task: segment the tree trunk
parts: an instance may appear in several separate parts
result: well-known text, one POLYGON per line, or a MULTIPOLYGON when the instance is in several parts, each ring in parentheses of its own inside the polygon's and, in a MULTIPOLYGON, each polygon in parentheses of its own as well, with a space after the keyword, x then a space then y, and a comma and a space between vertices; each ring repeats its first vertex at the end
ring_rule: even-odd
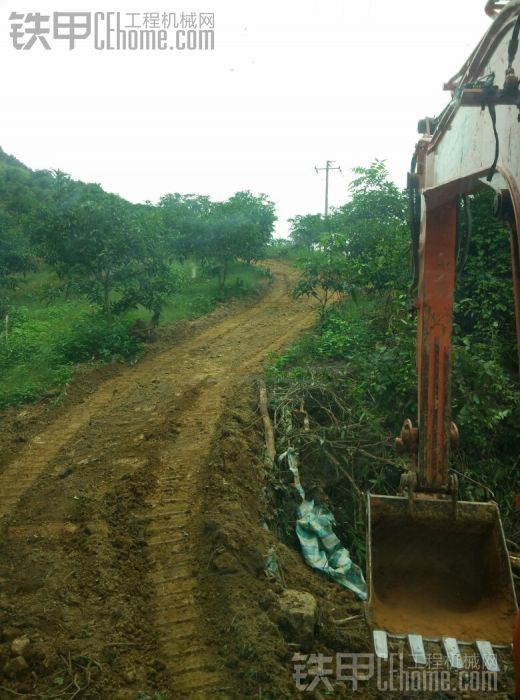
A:
POLYGON ((220 291, 224 291, 227 276, 228 262, 229 261, 225 261, 222 267, 220 272, 219 270, 219 287, 220 291))
POLYGON ((108 276, 103 279, 103 310, 107 320, 111 321, 111 315, 110 292, 110 288, 108 276))

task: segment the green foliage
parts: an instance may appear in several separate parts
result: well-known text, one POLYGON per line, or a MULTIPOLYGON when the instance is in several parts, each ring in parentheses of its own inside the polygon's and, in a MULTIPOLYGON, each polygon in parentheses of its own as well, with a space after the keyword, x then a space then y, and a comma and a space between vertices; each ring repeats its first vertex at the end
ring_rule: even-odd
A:
MULTIPOLYGON (((376 161, 367 168, 355 168, 354 172, 359 176, 350 184, 351 201, 334 211, 328 222, 330 233, 320 235, 309 244, 310 251, 301 263, 302 275, 294 291, 295 296, 314 296, 319 302, 323 313, 331 299, 348 293, 354 297, 359 293, 394 294, 405 290, 408 283, 407 264, 409 243, 406 222, 406 200, 404 195, 389 179, 385 164, 380 161, 376 161), (311 250, 318 240, 319 244, 316 250, 311 250)), ((295 231, 310 230, 312 225, 304 226, 310 217, 296 217, 295 231)))
POLYGON ((130 332, 130 323, 158 325, 161 319, 167 322, 196 317, 213 309, 217 303, 253 292, 264 272, 238 261, 254 261, 264 254, 274 223, 274 205, 264 196, 239 191, 225 202, 212 202, 205 196, 172 194, 163 196, 159 204, 133 204, 95 185, 75 181, 61 171, 32 171, 0 149, 0 320, 0 405, 5 406, 33 399, 71 380, 74 363, 122 360, 137 356, 140 346, 130 332))
MULTIPOLYGON (((242 191, 236 193, 224 203, 219 213, 223 218, 224 227, 228 233, 224 239, 224 245, 230 247, 233 255, 233 259, 242 259, 250 263, 258 260, 265 256, 267 246, 271 240, 274 224, 276 220, 274 203, 268 199, 267 195, 263 194, 256 196, 249 191, 242 191)), ((213 255, 217 252, 214 248, 213 255)), ((220 245, 217 241, 216 246, 220 245)))
POLYGON ((312 214, 308 215, 300 215, 288 220, 291 226, 289 235, 294 245, 301 246, 310 251, 320 243, 321 238, 327 230, 327 224, 324 218, 321 214, 312 214))
POLYGON ((35 265, 31 255, 30 249, 27 241, 10 226, 2 212, 0 212, 0 287, 14 286, 16 283, 13 276, 19 273, 25 274, 35 269, 35 265))
POLYGON ((160 200, 158 209, 162 220, 162 226, 164 231, 165 249, 171 258, 176 257, 183 260, 190 256, 198 254, 205 237, 206 229, 210 216, 212 204, 208 197, 191 194, 185 195, 175 193, 164 195, 160 200))
POLYGON ((516 341, 513 305, 510 241, 510 231, 491 214, 494 196, 493 191, 485 189, 471 199, 472 221, 472 234, 467 262, 457 282, 456 299, 454 312, 455 326, 455 335, 460 338, 470 334, 475 340, 484 343, 489 342, 500 353, 505 364, 514 371, 514 363, 516 356, 516 341))
POLYGON ((0 148, 0 314, 3 318, 8 308, 9 302, 7 290, 15 288, 18 284, 20 275, 24 276, 35 269, 36 263, 29 241, 30 226, 35 214, 49 195, 52 178, 51 173, 44 171, 33 172, 13 157, 6 154, 0 148))
MULTIPOLYGON (((2 370, 3 374, 0 386, 0 409, 24 404, 37 400, 50 391, 54 394, 57 387, 66 387, 72 378, 73 370, 71 366, 55 365, 31 365, 28 369, 22 365, 16 365, 7 370, 2 370)), ((39 354, 34 360, 46 359, 39 354)))
MULTIPOLYGON (((100 314, 82 298, 75 296, 73 290, 69 290, 69 300, 64 300, 61 285, 49 271, 28 275, 26 281, 15 290, 7 325, 8 332, 6 341, 5 320, 0 327, 0 408, 38 399, 49 391, 54 392, 69 383, 78 363, 105 362, 132 360, 141 355, 142 347, 132 333, 132 327, 136 321, 146 327, 153 319, 153 313, 140 308, 131 310, 110 322, 100 314), (44 290, 46 299, 39 298, 44 290), (59 291, 52 292, 56 285, 59 291)), ((219 301, 254 293, 259 282, 268 272, 242 263, 233 263, 230 267, 228 286, 224 293, 218 292, 216 275, 205 275, 199 270, 193 279, 189 270, 197 270, 196 263, 188 261, 183 265, 178 263, 172 266, 172 272, 179 284, 177 293, 166 302, 161 317, 161 322, 170 323, 181 319, 196 318, 214 309, 219 301)))
POLYGON ((120 296, 113 306, 113 310, 117 314, 141 306, 152 314, 152 324, 158 326, 162 310, 173 296, 180 291, 186 281, 185 274, 185 269, 179 266, 174 266, 166 254, 166 247, 162 235, 160 216, 153 206, 143 205, 138 208, 139 216, 138 238, 140 242, 135 247, 136 255, 126 266, 125 277, 119 286, 120 296))
POLYGON ((505 370, 500 361, 500 349, 495 340, 494 347, 465 338, 461 344, 455 344, 454 361, 455 389, 454 406, 458 421, 463 429, 464 440, 475 454, 488 454, 496 437, 496 432, 501 424, 508 430, 515 427, 509 423, 518 408, 518 393, 510 375, 505 370))
POLYGON ((292 242, 287 239, 277 238, 273 239, 269 242, 266 254, 268 258, 276 259, 278 258, 283 259, 287 259, 293 247, 292 242))
POLYGON ((20 228, 27 231, 34 213, 38 211, 42 203, 46 201, 50 194, 53 184, 53 174, 48 171, 32 171, 21 163, 15 158, 6 154, 0 148, 0 210, 8 215, 20 228))
POLYGON ((468 497, 479 499, 495 498, 500 504, 506 523, 512 522, 514 515, 513 493, 520 491, 518 475, 518 452, 520 417, 520 393, 518 389, 518 372, 511 270, 510 231, 492 216, 493 191, 485 189, 471 198, 472 220, 472 233, 468 258, 457 284, 454 321, 453 395, 454 415, 461 437, 460 449, 455 457, 455 467, 469 478, 463 481, 468 497), (475 485, 470 479, 476 481, 482 486, 475 485))
POLYGON ((314 334, 290 350, 271 366, 271 376, 281 376, 286 371, 297 372, 299 379, 304 375, 298 374, 302 364, 309 370, 314 366, 323 367, 326 372, 333 368, 334 377, 339 367, 347 385, 337 385, 338 390, 345 391, 350 398, 355 391, 355 401, 360 413, 370 410, 369 406, 375 406, 379 424, 386 425, 390 433, 399 430, 403 417, 394 415, 395 405, 403 405, 403 413, 415 412, 416 407, 414 362, 415 324, 406 309, 403 298, 394 298, 383 304, 368 297, 360 297, 357 302, 351 301, 333 305, 323 314, 314 334), (355 378, 355 385, 351 384, 351 378, 355 378))
POLYGON ((256 197, 249 192, 239 192, 225 202, 215 203, 212 208, 212 215, 206 229, 204 241, 201 246, 201 250, 208 260, 212 261, 218 271, 220 291, 225 287, 230 262, 241 258, 248 262, 256 261, 266 254, 267 245, 270 241, 275 220, 274 205, 263 195, 256 197))
POLYGON ((129 321, 119 320, 111 322, 101 316, 93 315, 80 320, 71 326, 68 334, 56 342, 54 350, 59 361, 67 363, 90 362, 94 361, 113 362, 133 358, 138 354, 140 346, 138 341, 131 333, 131 325, 129 321))
POLYGON ((66 303, 54 308, 46 309, 44 314, 36 314, 26 307, 18 307, 9 317, 9 321, 0 337, 0 408, 35 400, 50 389, 54 390, 69 383, 76 363, 95 361, 111 362, 135 357, 139 351, 139 344, 129 333, 130 322, 109 323, 100 316, 84 310, 79 312, 72 304, 66 303))
MULTIPOLYGON (((267 370, 274 411, 277 417, 279 451, 290 445, 299 449, 302 460, 302 477, 307 485, 320 485, 315 498, 332 502, 340 534, 360 561, 364 552, 364 491, 396 493, 401 473, 408 463, 395 455, 393 441, 406 417, 416 416, 416 322, 409 312, 407 257, 408 240, 404 225, 404 197, 388 180, 383 164, 377 162, 367 169, 357 169, 359 177, 351 187, 352 200, 333 214, 337 225, 330 235, 321 238, 320 248, 306 257, 296 294, 308 293, 316 296, 329 285, 336 291, 357 291, 357 298, 324 307, 316 329, 271 363, 267 370), (307 413, 307 426, 301 424, 302 408, 307 413)), ((459 474, 461 498, 498 501, 507 533, 514 538, 514 497, 520 490, 518 459, 520 407, 514 338, 514 317, 508 232, 491 215, 492 192, 484 191, 473 197, 473 232, 468 259, 458 285, 456 297, 452 387, 453 416, 462 437, 451 464, 459 474)), ((282 535, 293 531, 294 511, 292 490, 281 471, 279 481, 275 481, 272 497, 282 535)))
POLYGON ((53 266, 60 278, 70 282, 109 318, 114 312, 119 313, 140 303, 158 316, 166 296, 175 290, 175 281, 162 252, 162 242, 158 233, 156 214, 152 206, 134 206, 114 195, 105 193, 98 185, 80 186, 67 178, 61 178, 56 184, 54 196, 40 217, 32 235, 46 261, 53 266))
POLYGON ((70 380, 71 370, 58 362, 52 344, 55 333, 65 333, 65 328, 60 323, 60 319, 50 315, 45 318, 31 318, 29 309, 21 307, 12 312, 0 335, 0 407, 33 400, 52 387, 65 384, 70 380))
POLYGON ((367 168, 358 167, 353 170, 358 176, 351 184, 349 188, 351 199, 343 206, 335 210, 330 218, 330 230, 337 234, 335 244, 337 253, 341 252, 347 257, 350 267, 350 281, 361 290, 380 292, 387 290, 397 290, 404 291, 409 283, 409 275, 407 267, 409 243, 406 213, 407 201, 404 192, 398 189, 390 179, 384 162, 376 160, 367 168))
POLYGON ((350 291, 355 292, 349 285, 349 262, 345 255, 337 254, 328 244, 324 239, 321 252, 312 252, 301 262, 302 274, 293 291, 293 296, 297 298, 304 296, 311 296, 318 300, 323 315, 329 301, 350 291))
MULTIPOLYGON (((395 493, 405 462, 396 458, 393 447, 393 438, 402 424, 402 415, 395 412, 395 406, 403 403, 412 409, 415 402, 414 386, 410 379, 413 344, 413 325, 396 300, 393 309, 395 316, 389 324, 387 316, 381 317, 381 307, 373 298, 362 296, 357 303, 350 301, 332 306, 322 316, 315 331, 303 338, 266 369, 273 406, 277 416, 279 452, 290 445, 299 449, 302 466, 302 477, 306 486, 319 483, 326 493, 310 491, 309 496, 322 502, 330 497, 333 503, 340 536, 348 546, 357 562, 362 562, 364 557, 365 491, 395 493), (310 421, 308 429, 295 419, 303 407, 310 421), (407 331, 395 344, 395 325, 406 323, 407 331)), ((286 502, 293 503, 292 488, 278 489, 275 498, 279 523, 283 532, 293 531, 294 513, 286 502)))
POLYGON ((454 456, 454 466, 470 479, 462 482, 464 491, 468 497, 486 501, 491 497, 498 501, 507 526, 514 521, 514 497, 520 490, 518 463, 518 446, 520 439, 520 395, 517 375, 509 372, 503 361, 503 348, 498 338, 484 343, 470 336, 454 344, 453 381, 453 397, 454 417, 461 436, 459 448, 454 456), (474 481, 482 486, 476 489, 474 481))
POLYGON ((160 202, 165 230, 165 239, 170 250, 184 257, 194 255, 212 265, 219 275, 219 289, 224 290, 230 264, 234 261, 240 259, 250 262, 263 258, 270 242, 275 219, 274 204, 264 195, 255 196, 249 190, 237 193, 224 202, 211 202, 208 198, 191 195, 184 197, 178 194, 164 196, 160 202))

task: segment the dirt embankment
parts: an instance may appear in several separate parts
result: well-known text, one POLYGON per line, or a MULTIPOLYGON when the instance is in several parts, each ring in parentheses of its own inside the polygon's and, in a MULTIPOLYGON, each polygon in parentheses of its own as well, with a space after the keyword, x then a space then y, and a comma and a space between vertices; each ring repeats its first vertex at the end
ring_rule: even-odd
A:
MULTIPOLYGON (((426 700, 447 700, 453 698, 484 700, 492 695, 497 700, 514 699, 511 649, 495 649, 501 670, 496 679, 487 677, 472 646, 460 646, 466 671, 449 673, 446 656, 439 643, 425 642, 428 665, 423 676, 417 679, 422 667, 415 667, 405 640, 389 640, 391 662, 370 668, 372 647, 371 633, 366 623, 364 606, 349 592, 319 575, 304 564, 295 540, 293 525, 284 533, 289 517, 277 522, 274 504, 275 491, 292 480, 288 468, 275 475, 264 459, 265 448, 256 387, 249 382, 237 392, 215 436, 206 470, 206 488, 203 508, 197 523, 198 560, 208 563, 198 573, 198 599, 207 619, 210 644, 219 654, 221 668, 227 669, 228 677, 240 683, 241 693, 235 697, 274 700, 305 698, 322 700, 326 697, 383 699, 420 697, 426 700), (291 590, 313 598, 317 606, 311 639, 302 621, 287 612, 286 597, 291 590), (317 666, 311 655, 320 655, 334 690, 311 674, 317 666), (273 578, 266 577, 266 557, 275 550, 280 572, 273 578), (300 679, 305 690, 297 692, 294 675, 298 663, 307 676, 300 679), (359 680, 355 689, 355 665, 358 661, 359 680), (302 655, 299 662, 295 661, 295 654, 302 655)), ((324 478, 318 469, 300 471, 307 493, 324 478)), ((285 510, 296 513, 296 505, 283 487, 285 510)), ((329 493, 327 504, 335 510, 335 493, 329 493)))

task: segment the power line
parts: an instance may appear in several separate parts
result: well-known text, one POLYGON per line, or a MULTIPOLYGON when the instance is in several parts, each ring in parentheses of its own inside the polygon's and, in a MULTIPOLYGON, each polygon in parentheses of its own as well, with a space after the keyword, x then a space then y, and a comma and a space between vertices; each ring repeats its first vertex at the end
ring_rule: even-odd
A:
POLYGON ((326 174, 325 183, 325 218, 328 219, 328 211, 329 207, 328 203, 329 187, 329 172, 333 170, 338 170, 341 174, 341 167, 339 166, 333 167, 332 164, 336 161, 327 160, 325 168, 319 168, 315 166, 315 170, 318 175, 320 171, 325 170, 326 174))

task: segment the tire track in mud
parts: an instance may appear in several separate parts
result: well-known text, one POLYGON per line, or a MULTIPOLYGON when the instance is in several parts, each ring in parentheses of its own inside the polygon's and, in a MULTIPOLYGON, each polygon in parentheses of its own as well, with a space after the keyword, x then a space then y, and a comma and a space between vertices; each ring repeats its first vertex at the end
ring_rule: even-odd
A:
MULTIPOLYGON (((76 434, 87 425, 91 418, 115 401, 115 393, 126 387, 126 395, 132 393, 140 379, 149 380, 150 371, 154 372, 164 380, 177 374, 179 366, 176 362, 172 369, 172 352, 176 355, 175 359, 185 363, 187 359, 203 356, 210 343, 218 343, 240 329, 243 341, 248 339, 245 330, 252 317, 258 316, 258 309, 282 303, 289 285, 286 273, 276 274, 274 288, 254 307, 238 313, 203 332, 195 338, 181 344, 179 348, 174 348, 144 362, 129 372, 135 375, 135 380, 117 377, 104 383, 97 392, 84 403, 72 408, 66 420, 61 420, 47 427, 43 433, 36 435, 18 457, 0 475, 0 519, 6 515, 14 508, 21 497, 32 485, 43 469, 57 457, 59 453, 76 434), (282 277, 283 285, 278 277, 282 277)), ((263 324, 259 324, 248 336, 254 335, 263 324)), ((121 395, 116 401, 121 404, 121 395)))
MULTIPOLYGON (((234 313, 192 337, 144 361, 102 384, 91 396, 33 438, 0 475, 0 513, 11 539, 28 539, 38 533, 40 547, 51 549, 60 532, 59 505, 60 492, 54 485, 50 503, 48 485, 71 460, 82 467, 72 477, 78 480, 88 473, 88 482, 78 482, 94 503, 105 492, 110 494, 116 478, 138 472, 147 454, 153 455, 155 484, 146 494, 143 519, 151 570, 148 578, 153 595, 153 636, 157 639, 170 680, 173 698, 231 698, 230 680, 216 662, 216 653, 206 644, 205 621, 196 600, 196 572, 209 563, 197 561, 195 543, 205 486, 201 479, 216 429, 238 382, 260 370, 267 353, 279 351, 314 321, 314 306, 309 301, 296 302, 286 295, 295 271, 280 263, 272 263, 273 283, 264 296, 253 306, 234 313)), ((61 520, 62 536, 73 533, 69 519, 61 520)), ((119 573, 124 580, 124 568, 119 573)))

